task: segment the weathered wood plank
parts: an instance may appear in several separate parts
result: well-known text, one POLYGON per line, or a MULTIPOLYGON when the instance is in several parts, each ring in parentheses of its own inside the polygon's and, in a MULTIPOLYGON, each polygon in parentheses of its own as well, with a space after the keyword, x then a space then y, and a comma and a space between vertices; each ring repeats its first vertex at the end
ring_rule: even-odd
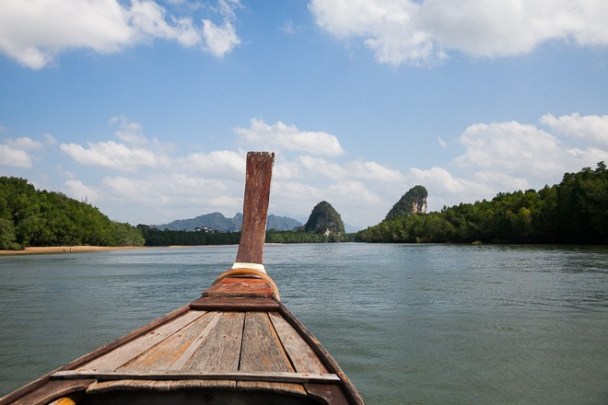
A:
POLYGON ((270 320, 267 313, 257 312, 247 312, 245 320, 240 365, 239 371, 267 371, 292 372, 294 371, 270 320))
MULTIPOLYGON (((243 336, 240 365, 239 371, 255 371, 294 372, 293 368, 272 325, 267 313, 255 312, 248 312, 246 315, 243 336)), ((239 381, 236 386, 242 389, 258 389, 269 390, 279 392, 287 392, 305 394, 305 391, 302 385, 284 383, 239 381)))
POLYGON ((274 153, 262 152, 249 152, 247 156, 246 179, 243 209, 243 221, 241 231, 241 237, 236 262, 243 262, 263 264, 263 247, 264 247, 271 178, 274 158, 274 153))
POLYGON ((126 363, 135 358, 145 351, 157 344, 186 326, 200 318, 205 316, 206 312, 196 311, 189 311, 180 317, 149 332, 115 349, 100 357, 82 365, 77 369, 86 369, 90 370, 101 369, 117 369, 126 363))
POLYGON ((197 319, 149 349, 144 351, 138 356, 122 366, 118 370, 132 370, 134 371, 156 369, 157 370, 179 370, 190 358, 194 352, 212 329, 215 327, 222 314, 215 312, 209 312, 204 316, 197 319))
POLYGON ((281 393, 288 393, 293 395, 297 395, 306 396, 307 394, 305 389, 302 384, 285 383, 263 382, 241 381, 237 381, 237 388, 241 390, 248 390, 257 391, 261 390, 274 392, 281 393))
POLYGON ((279 308, 279 304, 274 300, 270 298, 261 298, 255 297, 251 298, 247 297, 201 297, 190 304, 191 309, 195 310, 218 311, 277 311, 279 308))
POLYGON ((216 326, 209 332, 207 337, 200 345, 197 350, 184 365, 183 370, 196 370, 208 372, 234 372, 238 370, 240 356, 240 352, 245 314, 241 312, 223 312, 216 326))
POLYGON ((317 356, 311 348, 302 338, 296 330, 279 314, 275 312, 270 312, 269 317, 296 371, 303 373, 319 373, 317 374, 327 373, 327 369, 323 365, 317 356))
POLYGON ((260 297, 269 298, 274 294, 274 290, 270 284, 265 280, 259 278, 245 277, 228 277, 219 281, 202 293, 206 297, 232 297, 236 296, 241 297, 260 297))
POLYGON ((245 372, 241 371, 227 372, 212 372, 189 370, 176 371, 160 370, 152 370, 138 371, 130 370, 108 371, 100 370, 98 371, 59 371, 52 375, 53 380, 93 379, 102 380, 151 380, 159 381, 174 380, 226 380, 249 381, 283 382, 294 383, 337 383, 341 381, 338 376, 334 374, 292 373, 294 372, 272 372, 268 371, 260 372, 245 372))
POLYGON ((236 381, 218 380, 208 380, 197 379, 193 380, 166 381, 150 380, 124 380, 96 382, 90 385, 87 389, 87 394, 98 394, 115 391, 132 390, 172 391, 186 389, 197 389, 201 388, 206 389, 212 388, 231 389, 236 389, 236 381))

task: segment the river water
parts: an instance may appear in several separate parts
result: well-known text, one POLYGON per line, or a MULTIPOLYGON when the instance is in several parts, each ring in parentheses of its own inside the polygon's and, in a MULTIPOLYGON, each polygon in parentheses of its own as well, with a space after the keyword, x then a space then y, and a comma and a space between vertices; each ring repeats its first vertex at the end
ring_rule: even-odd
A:
MULTIPOLYGON (((553 247, 345 244, 268 245, 265 254, 266 268, 279 286, 284 304, 323 342, 370 404, 608 404, 608 248, 553 247)), ((236 254, 236 246, 163 248, 94 253, 0 257, 0 396, 13 389, 192 300, 231 264, 236 254)))

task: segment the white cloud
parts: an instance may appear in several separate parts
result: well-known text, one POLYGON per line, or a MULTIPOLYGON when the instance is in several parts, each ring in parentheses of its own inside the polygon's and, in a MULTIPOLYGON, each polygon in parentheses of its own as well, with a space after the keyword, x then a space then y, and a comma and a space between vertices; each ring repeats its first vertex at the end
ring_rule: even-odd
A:
POLYGON ((242 7, 239 0, 218 0, 218 11, 223 17, 223 24, 219 25, 208 19, 203 20, 202 37, 205 48, 213 55, 220 58, 229 53, 235 48, 239 46, 241 42, 232 23, 236 18, 236 10, 242 7))
POLYGON ((576 172, 585 167, 594 167, 600 161, 608 161, 608 150, 589 146, 594 143, 602 144, 606 124, 603 116, 581 116, 577 114, 566 115, 558 118, 548 114, 540 118, 540 122, 551 128, 552 132, 545 131, 533 125, 520 123, 515 121, 496 123, 471 125, 460 135, 459 140, 464 147, 464 152, 453 160, 454 172, 437 166, 427 169, 411 168, 407 175, 408 183, 425 185, 429 192, 429 207, 438 210, 441 206, 492 198, 499 192, 508 192, 532 188, 537 189, 559 183, 565 172, 576 172), (569 146, 559 135, 571 136, 584 141, 582 147, 577 148, 569 146))
POLYGON ((212 174, 219 176, 241 179, 245 172, 245 154, 232 151, 213 151, 208 153, 194 153, 178 159, 182 169, 189 172, 212 174))
POLYGON ((532 125, 513 122, 509 122, 486 124, 476 124, 469 127, 462 133, 459 139, 461 144, 465 146, 465 153, 454 160, 457 165, 479 168, 486 170, 509 172, 538 178, 553 174, 563 169, 564 159, 568 159, 567 151, 555 136, 532 125))
POLYGON ((540 118, 540 122, 548 126, 557 133, 580 139, 604 146, 608 146, 608 115, 599 116, 595 115, 582 116, 576 112, 572 114, 556 117, 551 114, 546 114, 540 118))
POLYGON ((529 52, 539 45, 550 40, 574 41, 582 46, 608 45, 608 3, 603 0, 540 0, 524 2, 493 0, 467 0, 455 2, 451 0, 404 1, 400 0, 311 0, 309 8, 319 26, 338 38, 360 40, 373 52, 378 62, 391 64, 412 63, 427 64, 445 58, 447 50, 455 50, 482 57, 510 56, 529 52))
POLYGON ((18 149, 38 149, 42 147, 41 143, 32 139, 28 137, 20 137, 16 138, 7 140, 8 145, 18 149))
POLYGON ((348 174, 347 169, 338 164, 331 162, 325 159, 312 157, 307 155, 303 155, 297 158, 297 164, 307 172, 317 177, 327 178, 335 180, 340 180, 346 178, 348 174))
POLYGON ((20 168, 31 168, 33 165, 33 159, 31 155, 28 151, 39 149, 43 146, 41 143, 28 137, 21 137, 17 138, 12 138, 6 139, 5 143, 0 144, 0 166, 20 168))
POLYGON ((361 179, 369 180, 375 183, 396 183, 403 182, 404 176, 400 171, 388 168, 377 163, 368 161, 364 162, 360 161, 356 161, 349 164, 348 168, 348 172, 355 177, 361 179))
POLYGON ((27 0, 2 0, 0 4, 0 52, 32 69, 40 69, 52 64, 62 52, 72 49, 88 49, 101 54, 115 53, 140 43, 148 43, 156 39, 172 41, 187 47, 201 45, 203 41, 206 49, 215 56, 222 56, 234 48, 240 42, 230 21, 226 20, 226 9, 234 10, 235 2, 220 1, 220 11, 225 19, 223 26, 217 26, 209 20, 205 20, 203 27, 195 27, 191 18, 168 15, 167 10, 155 1, 149 0, 131 0, 129 5, 117 0, 27 0))
POLYGON ((166 157, 155 154, 153 151, 141 148, 131 148, 124 144, 111 141, 106 142, 88 143, 88 148, 73 143, 60 145, 60 149, 74 160, 80 164, 88 166, 99 166, 119 170, 133 171, 143 167, 158 167, 168 165, 169 161, 166 157))
POLYGON ((272 125, 268 124, 261 120, 257 119, 252 119, 249 128, 235 128, 235 132, 240 136, 243 142, 264 149, 275 150, 283 150, 301 152, 316 155, 335 156, 343 154, 344 152, 336 136, 330 134, 325 132, 305 131, 301 131, 294 125, 287 125, 280 121, 272 125))
POLYGON ((0 165, 10 167, 24 168, 28 168, 32 167, 32 160, 28 153, 24 150, 15 148, 9 145, 5 144, 0 144, 0 165))
POLYGON ((65 187, 66 185, 68 191, 67 194, 76 199, 83 201, 94 202, 99 199, 99 192, 92 188, 84 184, 78 180, 73 179, 65 182, 65 187))
POLYGON ((202 33, 206 49, 216 57, 222 57, 231 51, 241 43, 231 22, 225 22, 222 26, 218 26, 210 20, 204 19, 202 33))
POLYGON ((109 120, 109 123, 118 127, 114 134, 118 138, 124 142, 134 144, 145 144, 149 142, 142 133, 142 127, 140 123, 129 120, 127 117, 121 115, 113 117, 109 120))

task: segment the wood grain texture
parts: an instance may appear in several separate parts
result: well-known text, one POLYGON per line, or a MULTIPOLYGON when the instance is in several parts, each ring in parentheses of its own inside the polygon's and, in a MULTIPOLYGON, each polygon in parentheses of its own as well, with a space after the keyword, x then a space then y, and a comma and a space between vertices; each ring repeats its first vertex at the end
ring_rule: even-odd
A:
POLYGON ((274 290, 270 284, 265 280, 257 278, 245 277, 228 277, 220 280, 211 287, 204 291, 203 294, 206 297, 248 297, 253 298, 257 297, 264 298, 269 298, 274 294, 274 290))
POLYGON ((182 368, 198 348, 202 342, 215 327, 220 319, 221 314, 216 312, 210 312, 172 334, 162 341, 147 350, 142 351, 140 355, 119 368, 119 370, 132 370, 136 371, 153 370, 178 370, 182 368))
POLYGON ((327 369, 325 368, 309 345, 306 343, 293 327, 279 314, 275 312, 270 312, 269 317, 296 371, 302 373, 315 373, 320 374, 327 373, 327 369))
POLYGON ((240 371, 265 371, 292 372, 294 371, 270 320, 267 313, 257 312, 250 312, 246 314, 241 354, 240 371))
POLYGON ((184 370, 196 370, 208 372, 236 372, 238 369, 245 314, 240 312, 222 312, 219 320, 215 328, 210 331, 207 337, 185 365, 184 370))
POLYGON ((143 390, 162 391, 171 391, 187 389, 207 389, 211 388, 236 389, 236 381, 216 380, 202 380, 198 379, 194 380, 165 381, 149 380, 127 380, 110 381, 96 382, 90 385, 87 390, 87 394, 97 394, 115 391, 143 390))
POLYGON ((246 182, 245 187, 243 211, 243 221, 241 231, 241 237, 236 260, 238 262, 263 264, 263 250, 266 232, 267 212, 269 203, 270 187, 274 157, 274 153, 262 152, 248 152, 247 157, 246 182))
POLYGON ((196 310, 217 311, 261 311, 277 311, 279 307, 278 303, 274 300, 270 298, 261 298, 257 297, 253 298, 243 297, 201 297, 190 304, 191 308, 196 310))
POLYGON ((88 371, 59 371, 52 375, 52 380, 65 380, 94 379, 104 381, 133 380, 165 381, 176 380, 225 380, 248 381, 283 382, 294 383, 305 383, 309 384, 318 383, 328 383, 333 384, 341 382, 339 378, 336 374, 323 374, 280 372, 252 372, 236 371, 232 372, 222 371, 213 372, 193 370, 151 370, 139 371, 131 370, 107 371, 101 370, 96 372, 88 371))
MULTIPOLYGON (((257 312, 249 312, 246 314, 241 353, 240 371, 262 371, 295 372, 286 354, 270 320, 267 313, 257 312)), ((305 390, 301 384, 297 384, 266 382, 258 382, 240 381, 236 385, 241 389, 261 389, 279 392, 288 392, 305 394, 305 390)))
POLYGON ((77 369, 85 369, 90 370, 103 369, 107 370, 112 369, 117 369, 126 363, 135 358, 145 351, 157 344, 194 321, 204 316, 207 313, 200 311, 190 311, 166 324, 163 325, 121 346, 96 359, 82 365, 77 369))

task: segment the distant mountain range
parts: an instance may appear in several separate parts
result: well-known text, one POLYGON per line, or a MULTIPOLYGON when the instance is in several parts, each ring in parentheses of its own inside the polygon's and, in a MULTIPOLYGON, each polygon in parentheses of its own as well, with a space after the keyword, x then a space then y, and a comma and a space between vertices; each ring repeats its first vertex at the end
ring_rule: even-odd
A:
MULTIPOLYGON (((199 228, 207 228, 213 230, 224 232, 235 232, 241 229, 243 217, 241 213, 237 213, 233 218, 227 218, 218 212, 202 215, 190 219, 183 219, 174 221, 167 224, 155 225, 151 226, 164 230, 183 231, 181 230, 193 231, 199 228)), ((277 216, 270 214, 267 221, 267 229, 284 230, 292 230, 297 227, 301 227, 302 223, 292 218, 277 216)))

